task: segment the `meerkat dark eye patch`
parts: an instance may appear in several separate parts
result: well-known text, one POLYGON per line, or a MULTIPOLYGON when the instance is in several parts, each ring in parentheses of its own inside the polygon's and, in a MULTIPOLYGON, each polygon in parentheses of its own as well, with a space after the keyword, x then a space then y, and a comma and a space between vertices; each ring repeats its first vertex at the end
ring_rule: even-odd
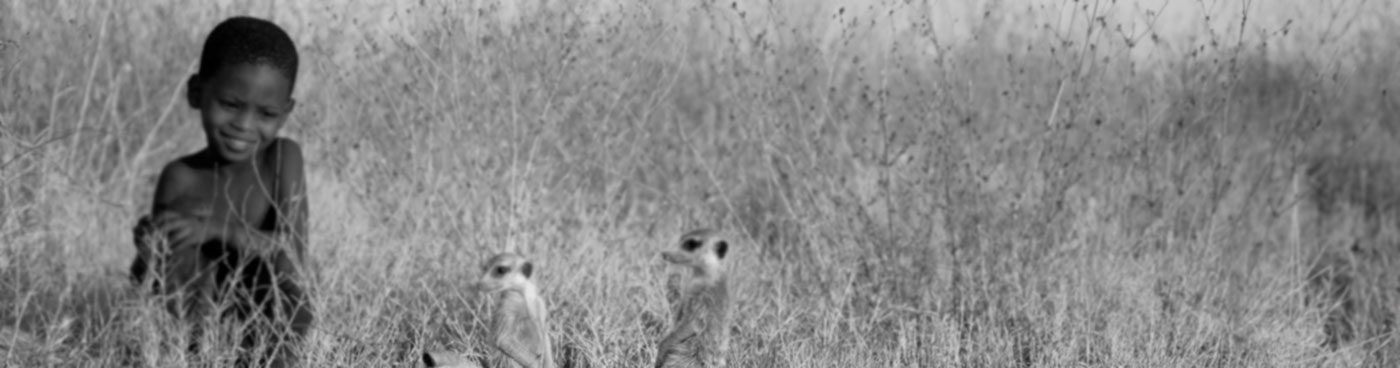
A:
POLYGON ((494 268, 494 275, 498 277, 500 276, 504 276, 505 274, 509 272, 509 267, 503 266, 498 266, 494 268))
POLYGON ((693 239, 686 239, 682 244, 682 249, 685 251, 690 252, 700 247, 701 243, 699 240, 693 239))
POLYGON ((533 266, 531 262, 525 262, 521 267, 521 273, 527 278, 533 277, 532 276, 533 266))
POLYGON ((727 252, 728 245, 726 241, 718 241, 715 246, 715 251, 719 259, 723 259, 727 252))

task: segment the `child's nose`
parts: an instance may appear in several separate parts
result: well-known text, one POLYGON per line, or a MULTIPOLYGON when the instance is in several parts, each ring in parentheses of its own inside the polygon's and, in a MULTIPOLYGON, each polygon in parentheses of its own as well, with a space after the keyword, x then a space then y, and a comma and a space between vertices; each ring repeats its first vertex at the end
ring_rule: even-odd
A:
POLYGON ((253 129, 256 117, 253 111, 248 110, 242 112, 237 115, 233 122, 235 128, 241 131, 249 131, 253 129))

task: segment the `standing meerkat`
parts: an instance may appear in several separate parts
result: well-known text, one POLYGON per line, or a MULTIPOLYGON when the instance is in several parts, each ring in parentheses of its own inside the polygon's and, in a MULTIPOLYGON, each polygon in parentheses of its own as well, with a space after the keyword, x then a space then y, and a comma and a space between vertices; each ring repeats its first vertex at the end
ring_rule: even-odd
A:
POLYGON ((662 252, 662 258, 671 263, 686 267, 691 271, 688 279, 676 285, 679 301, 673 308, 675 322, 670 333, 660 342, 655 367, 725 367, 729 336, 729 295, 724 265, 724 259, 730 244, 717 230, 699 229, 683 235, 680 240, 680 251, 662 252))
POLYGON ((485 265, 478 287, 484 292, 496 295, 496 305, 492 326, 492 342, 491 367, 498 368, 515 367, 538 368, 550 368, 554 366, 548 331, 546 303, 533 280, 534 264, 527 259, 515 253, 504 253, 492 257, 485 265))
MULTIPOLYGON (((494 256, 485 263, 481 278, 475 286, 482 292, 495 295, 496 305, 492 319, 490 344, 493 348, 489 355, 487 367, 496 368, 522 367, 529 368, 554 368, 553 359, 548 333, 546 302, 540 295, 533 278, 534 264, 527 259, 515 253, 502 253, 494 256)), ((423 360, 428 367, 475 367, 476 365, 450 353, 440 352, 424 353, 423 360)))
MULTIPOLYGON (((517 253, 499 253, 486 262, 482 268, 482 277, 476 284, 477 290, 496 296, 496 310, 491 317, 491 350, 485 367, 496 368, 524 367, 529 368, 554 368, 553 350, 549 345, 549 326, 545 304, 545 298, 541 297, 533 279, 536 265, 517 253)), ((423 354, 423 364, 429 367, 443 367, 462 368, 483 366, 448 351, 429 351, 423 354)))

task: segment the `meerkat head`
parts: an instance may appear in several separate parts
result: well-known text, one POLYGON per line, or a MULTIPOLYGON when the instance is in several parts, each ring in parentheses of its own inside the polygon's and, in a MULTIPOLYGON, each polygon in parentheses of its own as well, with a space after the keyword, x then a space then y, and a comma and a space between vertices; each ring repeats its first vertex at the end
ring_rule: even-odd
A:
POLYGON ((520 255, 513 253, 501 253, 492 257, 483 265, 481 277, 476 286, 481 291, 489 293, 511 290, 525 290, 534 288, 533 276, 534 266, 532 262, 520 255))
POLYGON ((717 231, 709 229, 701 229, 687 233, 680 238, 680 250, 663 252, 661 257, 671 263, 691 268, 697 275, 716 276, 723 272, 723 262, 729 247, 729 242, 717 231))

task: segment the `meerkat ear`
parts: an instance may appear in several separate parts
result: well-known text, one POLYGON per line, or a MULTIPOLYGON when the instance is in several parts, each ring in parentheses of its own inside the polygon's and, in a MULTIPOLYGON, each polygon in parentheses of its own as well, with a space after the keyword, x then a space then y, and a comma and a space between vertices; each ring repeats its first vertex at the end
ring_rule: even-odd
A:
POLYGON ((533 266, 532 262, 525 262, 521 267, 521 273, 527 278, 532 278, 533 266))
POLYGON ((727 252, 728 245, 726 241, 719 241, 715 246, 715 250, 717 255, 719 259, 724 259, 727 252))

